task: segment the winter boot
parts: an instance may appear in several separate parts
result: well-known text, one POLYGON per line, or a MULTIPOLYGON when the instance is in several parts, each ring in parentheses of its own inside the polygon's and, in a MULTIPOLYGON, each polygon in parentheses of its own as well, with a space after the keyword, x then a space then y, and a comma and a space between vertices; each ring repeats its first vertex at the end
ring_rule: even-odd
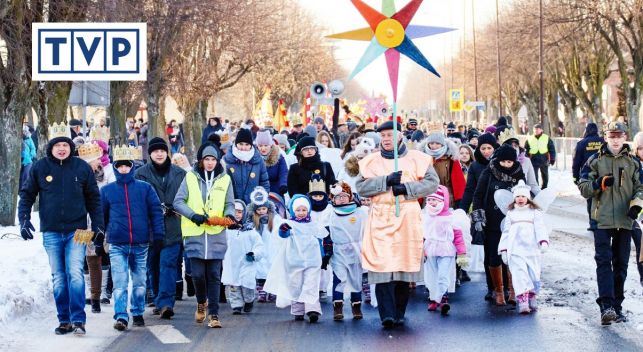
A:
POLYGON ((303 321, 304 319, 304 315, 295 315, 294 318, 295 321, 303 321))
POLYGON ((123 319, 119 319, 114 323, 113 328, 119 331, 123 331, 127 329, 128 324, 127 320, 123 319))
POLYGON ((86 324, 79 322, 75 322, 77 323, 73 323, 73 335, 78 336, 83 336, 86 334, 85 325, 86 324))
POLYGON ((91 300, 91 303, 92 313, 100 313, 101 311, 100 300, 91 300))
POLYGON ((537 304, 537 297, 535 293, 530 291, 528 294, 528 301, 529 307, 532 311, 536 311, 538 307, 537 304))
POLYGON ((467 271, 463 270, 461 270, 461 281, 464 282, 470 282, 471 280, 470 276, 468 275, 467 271))
POLYGON ((203 323, 206 317, 206 310, 207 304, 205 303, 198 303, 197 305, 197 309, 195 313, 195 321, 198 323, 203 323))
POLYGON ((184 285, 183 280, 179 281, 176 282, 175 300, 178 301, 182 301, 183 297, 183 293, 184 285))
POLYGON ((187 289, 187 293, 186 291, 188 297, 192 297, 195 296, 195 289, 193 281, 191 275, 187 275, 186 273, 185 278, 185 280, 187 289))
POLYGON ((317 312, 311 311, 312 312, 308 312, 307 314, 309 318, 309 322, 311 323, 315 323, 319 320, 320 314, 321 313, 317 312))
POLYGON ((616 321, 618 318, 616 311, 613 307, 611 303, 612 302, 602 302, 600 298, 596 300, 599 305, 599 306, 601 313, 601 324, 604 325, 611 325, 611 323, 616 321))
POLYGON ((91 305, 91 299, 88 297, 91 297, 91 281, 89 273, 87 272, 88 273, 84 273, 85 291, 86 300, 85 301, 86 305, 91 305))
POLYGON ((447 316, 450 309, 450 306, 448 302, 448 297, 445 293, 442 298, 440 304, 440 312, 442 316, 447 316))
POLYGON ((252 311, 253 307, 253 302, 248 302, 250 303, 245 303, 243 307, 243 312, 246 313, 250 313, 252 311))
POLYGON ((511 273, 508 269, 507 271, 508 283, 508 296, 507 303, 511 305, 516 305, 516 297, 512 282, 512 277, 511 273))
POLYGON ((213 328, 222 328, 222 326, 217 315, 210 315, 209 318, 208 327, 213 328))
POLYGON ((615 307, 615 310, 617 317, 615 320, 616 323, 620 323, 627 322, 627 317, 623 314, 622 309, 621 307, 615 307))
POLYGON ((439 307, 439 303, 435 301, 431 300, 428 305, 428 311, 434 312, 435 310, 436 312, 439 307))
POLYGON ((275 302, 276 300, 276 295, 272 294, 268 294, 267 298, 268 302, 275 302))
POLYGON ((529 314, 531 311, 529 305, 529 295, 527 294, 521 294, 517 296, 518 312, 521 314, 529 314))
POLYGON ((160 312, 160 318, 163 319, 170 319, 174 314, 174 312, 172 308, 170 307, 163 307, 160 312))
POLYGON ((493 267, 489 267, 490 272, 492 279, 494 287, 495 299, 495 304, 498 306, 502 306, 506 305, 504 295, 504 291, 502 273, 502 266, 497 266, 493 267))
POLYGON ((110 304, 110 302, 111 294, 108 294, 108 289, 107 291, 108 285, 109 273, 109 269, 103 269, 102 271, 101 284, 101 296, 100 303, 103 304, 110 304))
POLYGON ((337 321, 341 321, 344 317, 343 312, 343 301, 339 300, 337 300, 333 302, 333 307, 334 313, 333 320, 337 321))
POLYGON ((64 335, 73 331, 73 327, 72 324, 68 323, 61 323, 54 331, 56 335, 64 335))
POLYGON ((263 289, 263 285, 261 284, 257 284, 256 287, 256 289, 258 297, 257 302, 260 303, 266 303, 267 301, 267 294, 263 289))
POLYGON ((360 320, 363 318, 363 314, 361 310, 361 302, 355 302, 351 303, 351 306, 353 318, 355 320, 360 320))
POLYGON ((139 316, 133 316, 133 326, 141 327, 145 326, 144 319, 142 315, 137 315, 139 316))

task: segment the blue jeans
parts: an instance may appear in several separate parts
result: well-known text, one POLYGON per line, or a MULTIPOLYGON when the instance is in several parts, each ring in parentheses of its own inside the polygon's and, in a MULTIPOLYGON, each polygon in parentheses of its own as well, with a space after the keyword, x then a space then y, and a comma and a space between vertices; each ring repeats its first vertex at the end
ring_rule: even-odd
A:
POLYGON ((126 244, 122 245, 114 244, 110 244, 110 258, 113 282, 114 312, 114 320, 123 319, 129 322, 127 311, 127 305, 129 278, 131 272, 132 286, 132 294, 130 300, 130 311, 133 316, 142 316, 144 312, 145 304, 147 260, 148 244, 126 244))
POLYGON ((152 275, 152 280, 153 284, 156 289, 155 305, 160 309, 167 307, 174 308, 176 288, 178 259, 180 254, 180 242, 163 248, 158 256, 158 262, 153 274, 152 275))
MULTIPOLYGON (((343 301, 344 292, 337 292, 336 289, 337 286, 340 282, 339 278, 336 276, 334 272, 333 273, 333 283, 332 287, 333 291, 333 301, 343 301)), ((360 302, 361 302, 362 298, 362 294, 361 291, 359 292, 351 292, 350 295, 350 299, 351 303, 360 302)))
POLYGON ((86 323, 86 317, 84 309, 85 305, 85 286, 83 270, 86 246, 73 241, 74 232, 68 233, 43 232, 43 244, 47 253, 52 274, 53 284, 53 292, 57 310, 59 323, 86 323))

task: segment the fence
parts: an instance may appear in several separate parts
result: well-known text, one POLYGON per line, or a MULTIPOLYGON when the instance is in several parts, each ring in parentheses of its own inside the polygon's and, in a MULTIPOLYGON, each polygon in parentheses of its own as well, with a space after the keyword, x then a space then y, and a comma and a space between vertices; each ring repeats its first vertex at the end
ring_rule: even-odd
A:
MULTIPOLYGON (((562 137, 552 138, 556 149, 556 160, 555 167, 560 170, 565 171, 571 171, 572 167, 573 157, 576 145, 582 138, 562 137)), ((524 146, 524 142, 527 140, 528 136, 526 135, 519 135, 520 144, 524 146)))

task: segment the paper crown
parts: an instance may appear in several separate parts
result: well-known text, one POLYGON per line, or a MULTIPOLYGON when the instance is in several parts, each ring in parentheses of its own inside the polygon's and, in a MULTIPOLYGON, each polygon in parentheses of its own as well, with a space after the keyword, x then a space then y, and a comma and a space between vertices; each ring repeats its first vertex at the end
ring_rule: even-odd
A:
POLYGON ((262 187, 257 187, 251 192, 250 197, 250 199, 252 203, 258 206, 264 205, 268 200, 269 198, 268 194, 264 188, 262 187))
POLYGON ((53 123, 49 128, 49 140, 56 138, 63 137, 72 139, 71 138, 71 133, 70 129, 66 124, 60 123, 53 123))
POLYGON ((293 114, 290 118, 290 123, 294 126, 303 124, 302 119, 298 114, 293 114))
POLYGON ((217 133, 220 137, 220 143, 223 144, 221 145, 230 143, 230 133, 227 130, 223 131, 218 131, 214 133, 217 133))
POLYGON ((87 143, 82 145, 78 149, 78 153, 80 158, 85 161, 88 162, 101 158, 103 154, 102 148, 96 144, 92 143, 87 143))
POLYGON ((426 133, 429 134, 433 132, 438 132, 443 133, 443 127, 442 123, 438 122, 428 122, 427 125, 427 129, 426 133))
POLYGON ((309 193, 326 193, 326 186, 325 182, 321 177, 319 174, 313 174, 309 182, 309 193))
POLYGON ((126 160, 130 161, 133 160, 142 160, 142 151, 141 147, 125 146, 118 146, 114 148, 113 155, 113 161, 117 161, 126 160))
POLYGON ((371 117, 369 117, 364 124, 364 130, 375 130, 375 123, 371 117))
POLYGON ((93 140, 98 140, 106 142, 109 141, 110 136, 110 132, 109 128, 105 126, 103 127, 98 127, 98 126, 93 128, 90 132, 90 139, 93 140))
POLYGON ((500 144, 504 144, 507 140, 512 139, 517 139, 517 137, 515 131, 511 128, 505 128, 504 131, 499 134, 498 139, 498 143, 500 144))

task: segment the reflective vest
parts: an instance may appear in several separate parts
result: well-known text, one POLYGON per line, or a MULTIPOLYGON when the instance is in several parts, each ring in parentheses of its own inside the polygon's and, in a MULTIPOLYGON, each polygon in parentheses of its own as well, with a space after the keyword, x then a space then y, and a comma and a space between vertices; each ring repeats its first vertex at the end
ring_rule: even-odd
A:
MULTIPOLYGON (((223 217, 225 205, 226 194, 231 182, 229 175, 225 175, 216 180, 212 186, 208 191, 205 204, 204 204, 200 187, 200 182, 196 175, 192 172, 186 173, 186 183, 188 190, 188 197, 186 201, 187 206, 197 214, 203 215, 207 212, 206 216, 210 217, 214 216, 223 217)), ((226 228, 221 226, 212 226, 205 224, 198 226, 187 217, 181 216, 181 228, 183 237, 197 236, 201 235, 205 232, 209 235, 215 235, 220 233, 226 228)))
POLYGON ((542 134, 539 139, 533 135, 528 137, 528 142, 530 148, 528 152, 530 155, 541 154, 546 154, 549 152, 548 148, 549 138, 547 134, 542 134))

